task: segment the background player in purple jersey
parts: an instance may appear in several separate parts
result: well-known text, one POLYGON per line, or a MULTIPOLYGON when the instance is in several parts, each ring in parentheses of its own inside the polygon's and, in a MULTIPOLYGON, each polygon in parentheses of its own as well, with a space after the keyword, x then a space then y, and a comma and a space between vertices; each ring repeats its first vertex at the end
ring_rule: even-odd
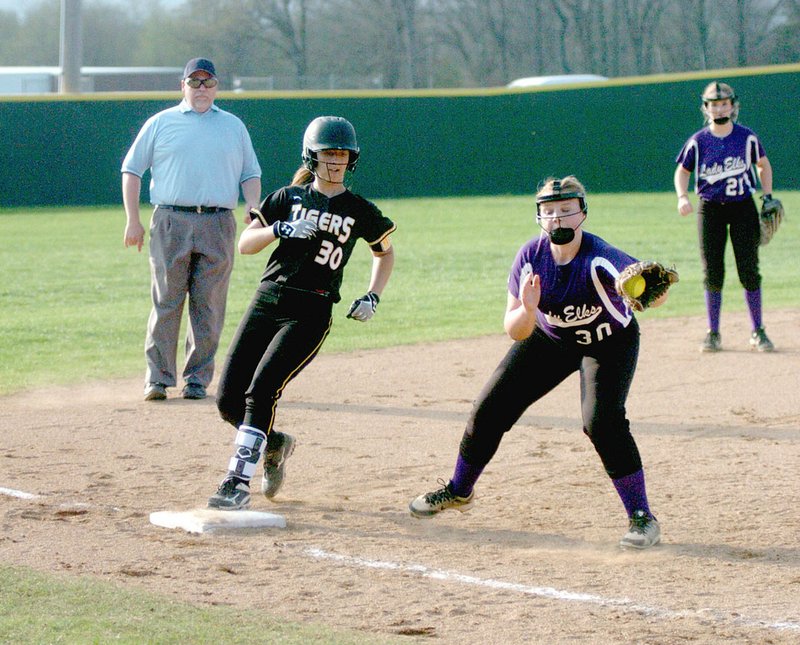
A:
POLYGON ((276 241, 280 241, 268 261, 258 289, 232 341, 220 381, 217 403, 221 416, 237 428, 234 453, 229 463, 227 474, 208 503, 208 507, 233 510, 247 507, 250 499, 249 483, 264 452, 262 491, 266 497, 273 498, 283 483, 285 462, 295 448, 293 436, 273 430, 276 405, 285 387, 317 354, 332 325, 332 305, 339 301, 344 268, 359 237, 368 242, 374 258, 367 294, 353 302, 346 317, 365 322, 372 317, 394 266, 394 254, 389 237, 396 227, 374 204, 351 192, 344 186, 347 173, 355 169, 360 153, 353 126, 344 117, 326 116, 313 120, 304 132, 302 162, 291 183, 266 197, 239 239, 239 251, 254 255, 276 241))
MULTIPOLYGON (((503 434, 510 430, 525 410, 576 371, 580 374, 583 429, 592 442, 627 511, 630 527, 619 544, 627 547, 647 548, 660 542, 660 527, 648 504, 642 462, 626 416, 625 404, 637 363, 640 331, 632 312, 615 292, 615 278, 634 258, 580 227, 588 215, 584 187, 574 176, 547 180, 537 194, 537 221, 543 232, 520 247, 510 273, 504 327, 514 343, 478 396, 462 438, 453 477, 442 488, 415 498, 408 508, 415 517, 430 517, 448 508, 467 510, 473 503, 475 483, 499 447, 503 434)), ((666 300, 666 293, 652 305, 657 307, 666 300)))
POLYGON ((674 176, 674 185, 678 198, 677 210, 684 216, 694 212, 687 193, 691 173, 695 175, 695 191, 699 197, 698 224, 701 260, 704 272, 705 297, 708 320, 708 331, 700 350, 706 352, 715 352, 721 350, 720 317, 725 269, 725 247, 730 234, 739 280, 743 287, 752 325, 751 346, 759 351, 773 351, 774 347, 765 332, 762 320, 761 276, 759 270, 759 250, 760 234, 758 210, 753 197, 759 178, 763 192, 762 199, 771 197, 773 186, 772 169, 761 142, 753 131, 737 123, 739 103, 732 88, 727 84, 715 81, 706 86, 702 94, 702 110, 707 126, 690 137, 676 159, 677 167, 674 176))

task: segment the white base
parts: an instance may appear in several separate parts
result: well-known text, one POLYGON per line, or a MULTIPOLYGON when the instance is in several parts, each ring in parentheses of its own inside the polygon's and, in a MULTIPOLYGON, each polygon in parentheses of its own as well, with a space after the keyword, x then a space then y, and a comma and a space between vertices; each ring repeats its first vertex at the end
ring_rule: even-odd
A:
POLYGON ((201 509, 186 511, 166 511, 154 512, 150 514, 150 522, 155 525, 167 528, 179 528, 191 533, 202 533, 214 531, 271 527, 278 528, 286 528, 286 522, 283 516, 271 513, 245 510, 228 511, 201 509))

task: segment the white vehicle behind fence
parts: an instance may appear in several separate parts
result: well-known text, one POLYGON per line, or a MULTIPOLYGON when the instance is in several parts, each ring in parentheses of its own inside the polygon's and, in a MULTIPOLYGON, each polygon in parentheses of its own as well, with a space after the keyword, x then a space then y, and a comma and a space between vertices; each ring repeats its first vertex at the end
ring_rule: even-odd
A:
POLYGON ((607 77, 593 74, 569 74, 567 75, 537 76, 533 77, 518 78, 507 84, 506 88, 526 88, 550 85, 556 85, 604 81, 610 80, 607 77))

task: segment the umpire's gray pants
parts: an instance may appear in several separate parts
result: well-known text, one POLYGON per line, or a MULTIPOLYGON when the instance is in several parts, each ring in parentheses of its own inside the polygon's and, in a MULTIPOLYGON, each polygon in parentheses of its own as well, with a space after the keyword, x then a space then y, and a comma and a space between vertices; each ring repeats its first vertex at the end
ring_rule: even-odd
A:
POLYGON ((157 207, 152 214, 149 243, 153 308, 150 313, 145 344, 146 370, 146 383, 157 382, 169 386, 176 386, 176 355, 184 303, 188 294, 189 308, 186 342, 186 359, 183 375, 185 383, 197 383, 207 387, 213 378, 214 361, 224 321, 227 295, 233 264, 236 224, 231 210, 214 213, 181 212, 157 207))

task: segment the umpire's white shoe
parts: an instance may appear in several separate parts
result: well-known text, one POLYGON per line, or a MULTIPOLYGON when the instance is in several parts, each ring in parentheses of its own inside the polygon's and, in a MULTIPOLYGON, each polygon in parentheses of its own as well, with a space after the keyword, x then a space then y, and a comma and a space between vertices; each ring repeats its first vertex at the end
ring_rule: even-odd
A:
POLYGON ((250 500, 250 490, 248 482, 237 478, 228 476, 224 479, 219 486, 217 492, 208 499, 208 508, 223 510, 237 510, 246 508, 249 504, 250 500))
POLYGON ((286 460, 290 457, 294 450, 296 441, 293 436, 273 430, 274 437, 273 441, 278 445, 274 449, 267 448, 264 457, 264 471, 261 488, 262 492, 267 498, 272 499, 279 491, 284 481, 286 460))
POLYGON ((644 549, 654 546, 660 542, 661 534, 659 523, 655 518, 648 515, 645 511, 637 510, 630 519, 629 529, 620 541, 620 546, 628 548, 644 549))
POLYGON ((450 483, 446 483, 442 480, 438 482, 444 486, 439 489, 419 496, 413 500, 409 505, 409 510, 414 517, 421 518, 429 518, 444 510, 452 508, 462 512, 469 510, 472 507, 474 498, 474 490, 466 497, 461 497, 454 494, 450 483))

